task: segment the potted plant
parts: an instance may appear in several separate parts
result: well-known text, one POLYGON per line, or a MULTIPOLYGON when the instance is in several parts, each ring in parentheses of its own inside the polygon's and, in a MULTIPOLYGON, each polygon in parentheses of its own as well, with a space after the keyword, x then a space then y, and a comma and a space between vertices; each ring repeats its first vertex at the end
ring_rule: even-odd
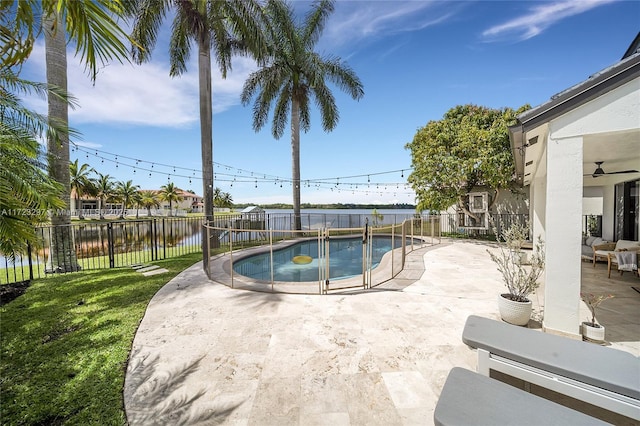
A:
POLYGON ((505 322, 522 326, 527 325, 531 316, 532 308, 532 301, 527 297, 541 285, 538 281, 544 268, 544 261, 543 243, 540 237, 534 246, 532 254, 528 257, 522 248, 528 238, 528 224, 513 224, 500 234, 494 227, 494 231, 500 250, 497 254, 487 249, 491 259, 495 262, 507 288, 507 293, 499 294, 498 305, 501 317, 505 322))
POLYGON ((597 323, 595 317, 595 310, 603 301, 615 297, 610 294, 596 295, 589 293, 581 293, 581 298, 587 305, 591 313, 591 321, 582 322, 582 330, 583 340, 587 340, 597 342, 603 342, 605 337, 605 327, 597 323))

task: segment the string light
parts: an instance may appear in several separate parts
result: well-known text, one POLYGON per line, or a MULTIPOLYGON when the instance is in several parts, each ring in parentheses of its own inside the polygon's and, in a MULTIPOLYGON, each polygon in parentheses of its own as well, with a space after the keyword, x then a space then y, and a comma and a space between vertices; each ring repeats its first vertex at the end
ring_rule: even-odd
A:
MULTIPOLYGON (((99 150, 86 150, 72 142, 72 152, 84 152, 86 157, 93 156, 100 159, 100 164, 105 164, 105 161, 114 163, 117 169, 121 165, 132 170, 135 175, 138 169, 149 173, 149 179, 155 174, 160 175, 166 175, 169 181, 173 178, 186 178, 191 186, 193 179, 201 180, 201 177, 196 176, 196 169, 147 161, 122 155, 99 150), (180 169, 188 173, 183 174, 179 173, 180 169), (130 164, 122 160, 131 160, 130 164), (170 169, 165 172, 162 168, 170 169)), ((370 188, 373 184, 379 190, 382 185, 386 191, 389 186, 395 186, 397 190, 402 183, 404 190, 408 190, 407 182, 371 182, 371 176, 375 176, 401 172, 401 177, 404 177, 404 169, 373 173, 328 178, 308 179, 301 180, 309 188, 315 186, 317 190, 335 187, 339 193, 341 180, 351 180, 366 176, 366 183, 356 181, 346 182, 352 193, 360 192, 369 195, 369 191, 359 190, 360 186, 370 188)), ((223 168, 228 171, 234 170, 235 174, 223 173, 214 173, 214 179, 219 182, 239 183, 253 183, 253 187, 257 189, 259 180, 272 183, 283 188, 283 184, 287 183, 293 187, 294 183, 292 179, 237 168, 224 164, 214 162, 214 167, 223 168)), ((407 193, 410 197, 413 192, 407 193)), ((397 191, 393 191, 395 197, 397 191)))

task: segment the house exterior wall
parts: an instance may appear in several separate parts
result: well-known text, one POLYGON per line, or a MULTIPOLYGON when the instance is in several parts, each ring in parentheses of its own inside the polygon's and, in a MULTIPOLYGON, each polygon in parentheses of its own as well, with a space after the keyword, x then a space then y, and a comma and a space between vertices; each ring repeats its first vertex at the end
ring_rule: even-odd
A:
POLYGON ((581 227, 585 195, 600 194, 603 219, 603 239, 613 240, 614 210, 614 185, 583 188, 583 162, 586 137, 596 138, 600 135, 639 129, 640 123, 640 80, 636 79, 576 108, 546 123, 548 130, 539 143, 543 143, 541 153, 534 161, 535 167, 530 187, 531 203, 531 216, 534 238, 540 235, 544 240, 546 257, 545 274, 543 326, 547 331, 579 337, 580 317, 581 254, 580 245, 581 227))

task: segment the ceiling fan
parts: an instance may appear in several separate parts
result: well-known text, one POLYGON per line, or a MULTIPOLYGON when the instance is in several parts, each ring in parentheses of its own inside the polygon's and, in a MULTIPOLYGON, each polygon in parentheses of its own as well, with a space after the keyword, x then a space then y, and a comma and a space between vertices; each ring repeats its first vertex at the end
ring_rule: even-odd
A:
POLYGON ((634 173, 638 173, 638 170, 630 170, 611 172, 605 172, 601 166, 604 162, 605 161, 597 161, 595 163, 597 167, 593 173, 585 175, 586 176, 591 176, 595 178, 605 175, 619 174, 634 173))

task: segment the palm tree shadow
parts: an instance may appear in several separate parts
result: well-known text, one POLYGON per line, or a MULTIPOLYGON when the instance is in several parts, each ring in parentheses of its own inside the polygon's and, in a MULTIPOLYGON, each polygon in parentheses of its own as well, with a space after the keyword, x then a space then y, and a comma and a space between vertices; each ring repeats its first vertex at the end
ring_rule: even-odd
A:
POLYGON ((140 355, 140 349, 132 352, 124 390, 126 412, 128 423, 132 425, 140 424, 173 425, 220 424, 234 412, 244 401, 219 407, 203 408, 197 408, 193 405, 200 400, 208 391, 204 388, 197 389, 184 385, 188 378, 193 374, 197 372, 204 355, 175 369, 167 371, 159 371, 159 355, 151 356, 150 354, 140 355))

